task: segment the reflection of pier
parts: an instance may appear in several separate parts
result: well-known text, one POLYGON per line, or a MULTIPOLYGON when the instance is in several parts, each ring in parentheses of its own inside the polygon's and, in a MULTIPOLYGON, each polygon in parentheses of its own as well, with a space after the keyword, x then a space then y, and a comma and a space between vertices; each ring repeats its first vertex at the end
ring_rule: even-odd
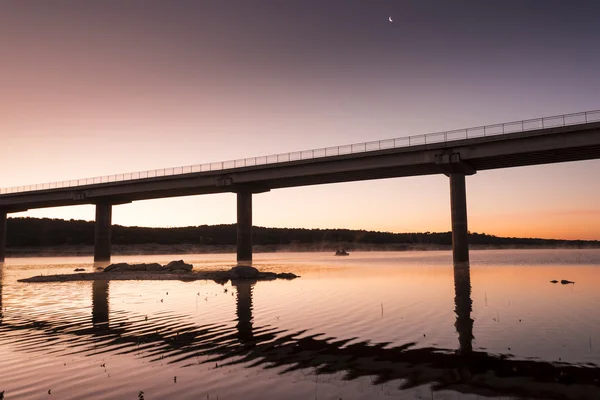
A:
POLYGON ((252 313, 252 288, 257 281, 244 280, 231 283, 237 290, 236 306, 237 322, 236 327, 238 331, 238 335, 240 342, 245 342, 253 340, 252 313))
POLYGON ((69 340, 61 340, 76 352, 85 352, 87 348, 93 348, 95 352, 109 352, 117 348, 122 352, 135 353, 154 362, 165 358, 172 363, 195 364, 199 362, 222 366, 240 364, 266 368, 281 367, 283 374, 308 368, 319 374, 346 373, 345 379, 354 379, 365 376, 375 377, 375 384, 401 379, 404 388, 430 384, 433 390, 444 389, 490 396, 518 396, 541 399, 600 399, 600 368, 529 360, 513 360, 472 349, 473 325, 469 265, 463 264, 454 268, 456 327, 460 349, 417 348, 415 342, 393 347, 385 343, 357 342, 353 339, 324 338, 324 334, 307 335, 305 331, 289 332, 270 326, 254 326, 252 299, 255 282, 235 282, 237 325, 201 325, 185 322, 185 317, 171 315, 172 319, 162 316, 158 319, 114 313, 109 324, 108 282, 94 282, 92 326, 74 329, 68 321, 47 322, 29 321, 0 324, 0 334, 21 333, 25 330, 31 337, 35 331, 41 332, 38 349, 29 340, 23 351, 48 351, 47 337, 72 336, 69 340))
POLYGON ((92 282, 92 323, 95 329, 108 330, 109 328, 109 303, 108 299, 109 293, 109 282, 107 281, 97 280, 92 282))
POLYGON ((3 316, 3 309, 4 311, 3 304, 3 293, 2 295, 3 289, 3 283, 4 267, 4 263, 0 261, 0 325, 2 324, 3 316))
POLYGON ((455 311, 456 317, 455 326, 458 334, 459 344, 459 354, 468 354, 472 352, 473 326, 473 320, 471 316, 472 307, 470 277, 470 268, 468 262, 454 265, 455 306, 455 311))

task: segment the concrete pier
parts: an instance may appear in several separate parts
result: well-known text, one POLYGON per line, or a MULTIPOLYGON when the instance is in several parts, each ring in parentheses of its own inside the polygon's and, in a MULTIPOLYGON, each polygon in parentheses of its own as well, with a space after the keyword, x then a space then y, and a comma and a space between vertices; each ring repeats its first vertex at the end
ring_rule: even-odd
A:
POLYGON ((237 261, 252 261, 252 193, 249 191, 241 191, 237 193, 237 261))
POLYGON ((452 235, 452 239, 453 259, 454 263, 458 263, 469 262, 468 235, 466 194, 465 173, 449 173, 450 185, 451 207, 452 235))
POLYGON ((0 262, 4 262, 5 258, 5 252, 7 232, 7 213, 2 211, 0 211, 0 262))
POLYGON ((112 205, 105 203, 97 203, 96 207, 95 234, 94 261, 110 261, 111 255, 111 231, 112 209, 112 205))

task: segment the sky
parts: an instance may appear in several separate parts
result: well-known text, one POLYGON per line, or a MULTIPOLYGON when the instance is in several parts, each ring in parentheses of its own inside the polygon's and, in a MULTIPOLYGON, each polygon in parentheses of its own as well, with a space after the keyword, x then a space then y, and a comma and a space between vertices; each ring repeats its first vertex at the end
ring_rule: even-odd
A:
MULTIPOLYGON (((398 137, 554 115, 600 109, 600 3, 596 1, 502 1, 300 0, 102 1, 0 1, 0 188, 227 160, 398 137)), ((506 236, 600 240, 600 160, 483 171, 467 178, 469 231, 506 236)), ((450 231, 449 178, 438 175, 280 189, 253 196, 253 223, 257 226, 361 229, 397 232, 450 231)), ((128 226, 185 226, 236 222, 235 194, 217 194, 135 202, 113 207, 113 223, 128 226)), ((94 206, 78 206, 27 211, 10 215, 94 220, 94 206)))

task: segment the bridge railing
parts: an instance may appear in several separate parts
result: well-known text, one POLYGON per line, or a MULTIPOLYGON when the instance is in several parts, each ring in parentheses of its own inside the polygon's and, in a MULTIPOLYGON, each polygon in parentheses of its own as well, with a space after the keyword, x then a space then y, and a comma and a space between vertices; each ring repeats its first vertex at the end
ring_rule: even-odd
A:
POLYGON ((600 122, 600 110, 591 111, 547 117, 490 125, 390 139, 338 146, 271 155, 177 167, 88 178, 5 188, 0 189, 0 194, 5 194, 39 190, 44 190, 125 181, 212 171, 226 170, 245 167, 288 162, 292 161, 312 159, 397 148, 448 142, 473 138, 501 135, 512 133, 595 122, 600 122))

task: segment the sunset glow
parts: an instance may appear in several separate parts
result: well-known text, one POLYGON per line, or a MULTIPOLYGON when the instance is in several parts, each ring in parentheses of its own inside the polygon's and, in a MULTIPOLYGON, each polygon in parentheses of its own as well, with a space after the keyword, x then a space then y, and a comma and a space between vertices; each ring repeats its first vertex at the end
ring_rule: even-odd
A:
MULTIPOLYGON (((521 5, 517 11, 490 4, 468 7, 387 1, 359 2, 271 2, 264 8, 247 1, 106 3, 38 2, 35 7, 12 1, 0 6, 0 47, 3 53, 0 80, 1 137, 0 188, 226 160, 420 134, 600 108, 600 54, 594 50, 600 30, 591 8, 559 5, 539 9, 521 5)), ((466 180, 470 231, 505 236, 600 240, 600 160, 478 172, 466 180)), ((450 231, 449 179, 441 175, 281 189, 254 196, 254 225, 278 227, 343 228, 403 232, 450 231)), ((113 224, 133 226, 182 226, 236 222, 234 193, 135 202, 113 207, 113 224)), ((34 210, 9 215, 94 220, 93 205, 34 210)))

